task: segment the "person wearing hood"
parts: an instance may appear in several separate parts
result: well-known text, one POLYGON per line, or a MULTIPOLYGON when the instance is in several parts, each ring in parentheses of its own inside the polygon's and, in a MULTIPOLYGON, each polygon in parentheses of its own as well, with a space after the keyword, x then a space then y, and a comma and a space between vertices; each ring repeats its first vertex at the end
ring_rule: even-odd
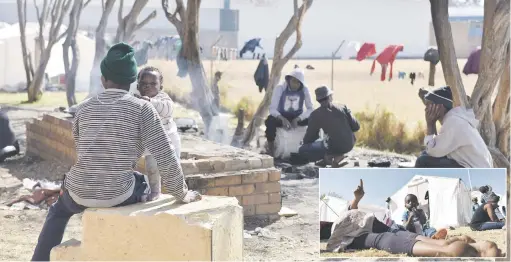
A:
POLYGON ((493 161, 491 155, 484 141, 478 131, 479 122, 476 118, 472 109, 466 109, 460 106, 453 108, 453 99, 450 87, 446 86, 434 90, 424 95, 424 102, 426 106, 425 115, 427 126, 427 134, 424 140, 426 149, 417 159, 415 163, 415 168, 493 168, 493 161), (441 128, 437 133, 436 126, 437 120, 442 124, 441 128))
POLYGON ((408 256, 423 257, 500 257, 502 252, 494 242, 488 241, 476 241, 469 237, 464 235, 460 236, 452 236, 448 240, 440 239, 434 239, 404 230, 400 229, 394 229, 386 225, 377 219, 374 214, 365 212, 358 209, 358 205, 365 193, 362 179, 360 179, 360 183, 354 192, 354 198, 344 210, 341 210, 339 217, 332 226, 332 231, 326 247, 326 252, 345 252, 348 250, 361 250, 374 248, 374 249, 387 251, 392 254, 407 254, 408 256))
POLYGON ((316 109, 311 113, 306 133, 303 139, 303 143, 298 152, 310 161, 324 161, 323 164, 316 163, 321 166, 330 165, 333 167, 340 167, 340 163, 344 158, 346 153, 352 150, 356 141, 355 133, 360 129, 360 125, 346 105, 339 106, 333 105, 333 91, 324 85, 315 89, 316 100, 320 103, 320 107, 316 109), (320 129, 325 133, 326 137, 323 141, 316 141, 319 137, 320 129))
POLYGON ((266 128, 266 136, 268 144, 268 153, 273 156, 274 150, 274 144, 277 128, 282 127, 286 129, 295 128, 299 126, 308 126, 308 118, 313 110, 313 106, 310 93, 304 82, 304 73, 302 69, 296 68, 289 74, 285 76, 285 81, 274 89, 273 92, 269 110, 270 114, 265 122, 266 128), (306 111, 302 110, 305 105, 306 111))

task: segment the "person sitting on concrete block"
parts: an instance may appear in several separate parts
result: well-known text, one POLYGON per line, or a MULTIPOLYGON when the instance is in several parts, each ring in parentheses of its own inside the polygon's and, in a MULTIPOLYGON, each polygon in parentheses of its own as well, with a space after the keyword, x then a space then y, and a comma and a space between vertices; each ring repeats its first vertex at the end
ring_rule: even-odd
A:
POLYGON ((316 100, 320 103, 320 107, 316 109, 311 113, 306 133, 303 139, 303 143, 298 152, 312 162, 324 160, 319 165, 332 165, 332 167, 339 167, 339 163, 344 159, 344 155, 353 149, 356 141, 355 133, 360 129, 360 125, 351 112, 345 105, 338 107, 333 104, 333 91, 324 85, 315 90, 316 100), (316 141, 319 137, 319 133, 322 128, 327 138, 323 141, 316 141))
POLYGON ((152 199, 147 177, 133 170, 146 148, 154 156, 166 190, 178 200, 187 203, 200 200, 201 196, 196 192, 188 190, 181 167, 158 113, 150 102, 135 97, 128 92, 131 83, 137 80, 137 65, 132 47, 124 43, 119 43, 111 47, 101 64, 101 81, 106 90, 80 105, 74 118, 72 130, 77 152, 77 161, 65 176, 59 198, 50 208, 31 261, 49 261, 51 249, 61 243, 67 223, 72 216, 82 212, 87 208, 104 208, 128 205, 152 199))
POLYGON ((0 111, 0 162, 3 162, 5 159, 19 154, 20 150, 19 142, 16 138, 15 134, 10 123, 10 121, 6 113, 0 111))
POLYGON ((303 70, 299 68, 295 68, 291 73, 285 76, 285 82, 277 86, 273 91, 272 98, 270 104, 270 114, 265 122, 266 128, 266 136, 268 144, 268 154, 273 156, 275 148, 274 144, 276 135, 277 128, 291 129, 300 126, 307 126, 309 116, 313 110, 313 106, 309 90, 304 81, 304 74, 303 70), (303 110, 304 104, 306 109, 305 111, 303 110))
POLYGON ((479 121, 475 117, 473 110, 459 106, 453 108, 453 97, 450 87, 446 86, 434 90, 424 95, 424 102, 426 106, 425 113, 425 117, 427 125, 427 132, 424 142, 426 148, 417 159, 415 163, 415 168, 493 168, 493 162, 492 157, 487 147, 478 130, 479 121), (437 132, 436 125, 437 121, 441 123, 441 129, 437 132))

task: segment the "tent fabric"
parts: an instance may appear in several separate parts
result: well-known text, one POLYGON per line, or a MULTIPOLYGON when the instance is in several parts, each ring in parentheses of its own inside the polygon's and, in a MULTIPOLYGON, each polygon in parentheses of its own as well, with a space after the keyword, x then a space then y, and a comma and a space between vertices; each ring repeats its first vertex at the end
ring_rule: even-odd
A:
POLYGON ((361 47, 361 43, 356 41, 350 41, 347 45, 342 47, 341 49, 341 53, 340 58, 344 60, 349 59, 354 56, 357 56, 358 52, 359 52, 361 47))
POLYGON ((393 63, 396 59, 397 53, 403 51, 404 47, 401 45, 389 45, 379 54, 373 62, 370 73, 371 75, 374 73, 376 60, 382 66, 381 81, 384 81, 386 78, 386 73, 387 67, 390 63, 389 82, 392 78, 393 72, 393 63))
POLYGON ((437 48, 431 47, 425 52, 424 57, 424 61, 432 63, 435 65, 440 61, 439 54, 437 48))
POLYGON ((376 48, 374 43, 364 43, 360 48, 357 53, 356 60, 358 61, 362 61, 367 58, 376 54, 376 48))
POLYGON ((430 226, 437 228, 443 228, 451 226, 455 227, 466 226, 470 221, 472 216, 470 191, 465 185, 461 179, 429 176, 424 176, 416 175, 407 183, 393 195, 392 194, 390 204, 391 216, 395 223, 402 225, 402 215, 405 211, 404 200, 407 194, 415 194, 419 200, 420 208, 423 208, 430 217, 430 226), (426 193, 428 193, 429 201, 425 200, 426 193))
MULTIPOLYGON (((325 222, 335 222, 340 215, 348 211, 349 201, 337 197, 331 196, 325 196, 320 202, 320 221, 325 222)), ((372 205, 368 205, 360 204, 358 209, 367 213, 372 213, 378 220, 383 222, 385 217, 386 209, 383 207, 372 205)))
POLYGON ((254 38, 246 42, 242 49, 240 51, 240 57, 243 57, 243 54, 249 51, 253 53, 254 53, 256 47, 260 47, 262 50, 262 48, 260 45, 261 38, 254 38))
POLYGON ((466 63, 463 69, 463 73, 466 75, 473 74, 478 74, 479 72, 479 68, 481 52, 481 49, 476 49, 478 50, 475 50, 470 54, 466 63))

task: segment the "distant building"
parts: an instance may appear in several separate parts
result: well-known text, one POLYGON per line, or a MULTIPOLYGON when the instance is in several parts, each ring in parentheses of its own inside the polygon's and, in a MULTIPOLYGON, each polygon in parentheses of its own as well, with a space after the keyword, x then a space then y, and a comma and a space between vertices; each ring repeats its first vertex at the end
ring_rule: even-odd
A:
MULTIPOLYGON (((449 18, 451 26, 454 43, 455 51, 458 58, 467 58, 470 54, 473 51, 482 44, 483 25, 483 16, 453 16, 449 18)), ((430 45, 437 46, 436 39, 432 23, 430 23, 430 45)))

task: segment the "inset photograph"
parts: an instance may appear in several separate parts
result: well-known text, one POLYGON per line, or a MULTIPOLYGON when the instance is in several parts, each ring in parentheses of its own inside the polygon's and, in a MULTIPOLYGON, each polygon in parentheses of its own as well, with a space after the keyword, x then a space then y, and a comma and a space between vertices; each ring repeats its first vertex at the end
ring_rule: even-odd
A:
POLYGON ((507 200, 507 178, 505 169, 320 169, 320 249, 321 257, 507 257, 507 220, 506 216, 507 200))

